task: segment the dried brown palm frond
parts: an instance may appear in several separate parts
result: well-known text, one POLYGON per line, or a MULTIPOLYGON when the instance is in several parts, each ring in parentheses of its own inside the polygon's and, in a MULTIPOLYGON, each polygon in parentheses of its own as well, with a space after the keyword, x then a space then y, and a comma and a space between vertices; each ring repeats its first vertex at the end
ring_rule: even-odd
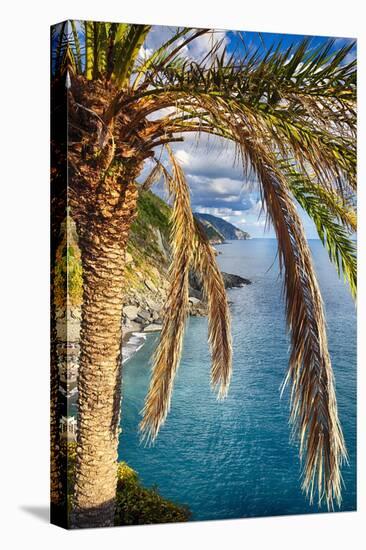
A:
POLYGON ((329 508, 333 508, 335 502, 340 506, 342 480, 340 468, 347 455, 338 416, 333 373, 327 343, 326 329, 322 299, 312 263, 311 254, 301 222, 286 182, 278 167, 275 156, 261 144, 245 141, 242 149, 244 157, 251 162, 259 177, 268 214, 277 236, 281 269, 284 268, 284 286, 286 299, 287 321, 291 335, 291 351, 288 374, 285 381, 291 383, 291 421, 300 441, 300 456, 304 460, 303 481, 303 489, 312 502, 317 490, 319 505, 324 498, 329 508))
POLYGON ((182 169, 172 153, 171 149, 167 147, 173 169, 173 176, 166 179, 168 189, 174 200, 172 214, 172 227, 171 234, 173 254, 173 258, 170 270, 170 286, 159 343, 154 355, 151 381, 143 410, 143 417, 140 427, 144 439, 148 441, 154 440, 169 411, 174 380, 179 364, 181 354, 185 322, 188 314, 189 302, 189 272, 192 261, 194 247, 195 229, 193 215, 191 210, 189 189, 186 183, 182 169))
POLYGON ((193 265, 193 269, 198 273, 202 280, 204 294, 207 300, 208 308, 208 336, 211 349, 212 362, 211 371, 211 385, 213 389, 218 388, 218 398, 224 398, 227 394, 232 372, 232 351, 230 314, 224 282, 221 272, 218 267, 214 251, 207 238, 200 223, 195 221, 197 239, 193 265))
POLYGON ((141 189, 145 191, 149 190, 151 187, 153 185, 159 181, 163 175, 163 165, 159 162, 154 166, 141 186, 141 189))

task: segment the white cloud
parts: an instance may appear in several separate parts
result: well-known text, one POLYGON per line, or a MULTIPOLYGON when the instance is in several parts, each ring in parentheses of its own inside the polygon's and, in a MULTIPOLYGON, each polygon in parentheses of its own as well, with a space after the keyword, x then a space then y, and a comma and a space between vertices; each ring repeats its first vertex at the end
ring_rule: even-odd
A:
MULTIPOLYGON (((202 35, 190 43, 188 47, 189 53, 192 58, 197 61, 201 61, 205 58, 215 45, 222 41, 216 53, 217 55, 221 55, 225 47, 229 42, 229 38, 226 32, 220 30, 216 30, 213 32, 202 35)), ((211 60, 207 59, 208 63, 211 60)))
POLYGON ((203 175, 207 177, 227 177, 243 182, 243 172, 241 164, 237 162, 235 151, 235 145, 231 142, 222 138, 202 134, 198 138, 197 134, 189 133, 184 135, 184 144, 175 145, 174 149, 176 154, 181 160, 187 173, 191 175, 203 175))
POLYGON ((188 152, 183 149, 179 149, 179 150, 175 152, 175 156, 180 163, 183 167, 189 167, 190 165, 190 156, 188 152))
MULTIPOLYGON (((230 41, 227 33, 223 30, 214 30, 198 37, 181 49, 180 54, 188 56, 195 61, 202 61, 211 50, 213 46, 221 41, 222 42, 217 51, 217 55, 221 55, 225 47, 230 41)), ((142 55, 147 52, 152 52, 159 48, 173 36, 177 32, 177 27, 158 26, 154 26, 147 37, 143 46, 140 51, 142 55)), ((175 42, 173 47, 180 45, 186 40, 184 36, 175 42)))
POLYGON ((145 60, 149 58, 153 53, 153 49, 142 46, 141 47, 139 51, 139 57, 141 60, 145 60))

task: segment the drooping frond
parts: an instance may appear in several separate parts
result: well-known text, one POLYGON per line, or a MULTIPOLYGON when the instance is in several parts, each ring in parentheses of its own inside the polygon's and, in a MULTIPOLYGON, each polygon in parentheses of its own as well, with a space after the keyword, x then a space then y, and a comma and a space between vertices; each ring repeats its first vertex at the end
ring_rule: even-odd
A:
POLYGON ((149 190, 151 187, 153 185, 159 181, 163 175, 166 177, 164 173, 164 169, 163 165, 159 162, 156 162, 156 163, 153 168, 144 181, 141 186, 141 189, 145 191, 149 190))
POLYGON ((303 488, 312 503, 316 491, 320 503, 324 498, 329 508, 333 507, 335 501, 340 506, 342 480, 340 470, 342 463, 346 458, 346 449, 338 417, 333 374, 328 350, 324 312, 319 288, 312 263, 311 254, 302 225, 289 191, 286 181, 278 170, 275 156, 268 152, 258 143, 254 145, 248 142, 243 145, 243 153, 255 170, 261 183, 262 191, 268 214, 277 235, 280 264, 284 269, 284 285, 286 300, 287 320, 291 337, 291 351, 288 374, 286 380, 291 383, 291 421, 300 441, 300 456, 304 461, 303 488))
POLYGON ((172 236, 173 246, 173 260, 171 268, 171 284, 160 339, 154 357, 151 382, 143 411, 143 417, 140 427, 143 437, 150 441, 154 440, 169 411, 174 380, 180 358, 185 320, 188 313, 188 278, 190 269, 194 269, 202 280, 204 294, 207 299, 208 311, 208 334, 212 357, 211 378, 212 388, 218 391, 218 398, 225 398, 230 382, 232 367, 232 353, 230 323, 230 315, 223 278, 217 264, 214 252, 199 222, 193 218, 189 196, 189 188, 182 169, 168 146, 169 157, 173 167, 173 177, 159 160, 145 182, 148 186, 163 175, 170 193, 174 198, 172 218, 173 224, 172 236))
POLYGON ((204 132, 224 137, 238 144, 243 136, 254 141, 265 143, 267 148, 277 152, 278 165, 291 185, 291 190, 304 208, 314 220, 323 243, 327 246, 330 258, 335 264, 340 275, 341 271, 350 283, 351 291, 355 296, 356 288, 356 247, 348 232, 356 231, 356 218, 354 210, 348 203, 348 196, 354 196, 353 188, 356 181, 356 145, 342 135, 336 136, 324 129, 324 135, 329 146, 325 146, 323 141, 307 137, 313 132, 308 128, 301 135, 295 130, 292 138, 301 142, 301 147, 297 147, 290 136, 274 132, 265 118, 244 107, 239 110, 232 102, 228 105, 221 98, 195 97, 196 106, 181 106, 182 115, 174 114, 167 118, 162 131, 182 133, 187 131, 204 132), (290 169, 285 159, 296 157, 290 169), (309 168, 313 165, 318 167, 314 174, 309 168), (291 173, 296 166, 295 178, 291 173), (297 180, 300 173, 302 184, 297 180), (353 159, 348 163, 348 157, 353 159))
POLYGON ((175 374, 179 364, 185 319, 188 312, 188 280, 189 270, 193 269, 202 280, 204 294, 207 299, 208 309, 208 332, 212 358, 211 377, 212 388, 218 391, 218 397, 222 398, 226 396, 230 382, 232 369, 232 350, 230 326, 230 315, 224 282, 216 261, 215 254, 199 222, 194 219, 190 209, 189 188, 182 170, 169 147, 169 155, 173 168, 173 177, 159 161, 146 180, 149 184, 164 175, 169 191, 174 196, 172 237, 173 241, 173 261, 171 269, 171 288, 168 297, 161 335, 154 359, 151 382, 143 413, 143 418, 140 427, 145 437, 150 441, 155 438, 168 413, 175 374), (177 305, 182 311, 177 311, 177 305))
POLYGON ((200 277, 202 281, 204 294, 207 300, 208 310, 208 335, 211 352, 212 361, 211 372, 211 385, 214 390, 217 389, 219 398, 224 398, 227 394, 230 382, 232 371, 232 349, 230 319, 230 314, 225 287, 222 275, 216 262, 215 253, 206 236, 200 223, 195 219, 196 237, 197 235, 194 259, 193 268, 200 277))
POLYGON ((181 354, 185 324, 188 313, 189 303, 189 271, 192 261, 194 246, 195 229, 193 215, 191 210, 189 189, 186 183, 182 169, 168 147, 170 159, 173 169, 173 176, 167 179, 168 189, 174 200, 172 212, 172 227, 171 234, 173 258, 170 270, 170 284, 161 333, 158 345, 154 355, 151 381, 144 408, 140 428, 144 438, 148 441, 154 440, 169 411, 174 380, 179 364, 181 354))
POLYGON ((295 181, 290 175, 289 180, 290 188, 296 192, 296 183, 302 182, 304 194, 307 192, 318 197, 320 203, 329 210, 330 214, 351 233, 355 233, 357 230, 357 214, 350 202, 343 197, 340 197, 337 192, 327 189, 320 185, 313 182, 303 174, 297 172, 295 176, 295 181))

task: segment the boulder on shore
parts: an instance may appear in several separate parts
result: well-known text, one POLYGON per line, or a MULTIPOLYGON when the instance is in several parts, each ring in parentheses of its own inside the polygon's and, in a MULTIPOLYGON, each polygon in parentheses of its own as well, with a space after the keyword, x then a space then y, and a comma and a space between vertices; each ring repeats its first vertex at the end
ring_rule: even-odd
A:
MULTIPOLYGON (((247 285, 251 284, 251 281, 240 276, 223 272, 222 272, 225 288, 238 288, 247 285)), ((190 290, 190 296, 193 296, 198 299, 202 299, 202 289, 203 287, 201 279, 193 272, 190 272, 189 278, 190 290)))
POLYGON ((138 317, 143 320, 146 321, 148 321, 151 317, 150 311, 143 309, 141 309, 138 314, 138 317))
POLYGON ((144 332, 156 332, 161 331, 162 327, 162 325, 153 323, 144 328, 144 332))
POLYGON ((133 305, 129 305, 124 307, 123 312, 126 317, 132 321, 136 319, 138 315, 140 309, 133 305))
POLYGON ((244 278, 238 275, 231 274, 223 272, 222 271, 223 280, 224 278, 225 288, 230 288, 241 287, 252 284, 250 280, 244 278))
POLYGON ((157 291, 157 289, 153 282, 149 279, 146 279, 144 282, 147 288, 152 292, 156 293, 157 291))
POLYGON ((122 326, 123 335, 125 336, 130 333, 133 332, 140 332, 142 328, 142 324, 135 321, 126 320, 128 321, 124 324, 122 326))

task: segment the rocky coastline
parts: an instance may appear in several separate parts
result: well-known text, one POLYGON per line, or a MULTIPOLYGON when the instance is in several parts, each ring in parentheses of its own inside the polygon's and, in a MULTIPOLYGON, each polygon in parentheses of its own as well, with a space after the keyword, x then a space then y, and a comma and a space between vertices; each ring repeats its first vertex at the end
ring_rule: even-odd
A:
MULTIPOLYGON (((150 333, 161 330, 165 302, 169 285, 167 280, 163 278, 162 285, 159 289, 149 280, 145 281, 145 292, 142 293, 136 292, 134 296, 124 308, 123 313, 123 321, 122 325, 125 343, 131 333, 138 332, 150 333)), ((197 276, 192 273, 190 274, 189 303, 189 312, 190 316, 203 316, 207 315, 207 304, 203 294, 202 283, 197 276)), ((251 284, 251 281, 240 276, 223 272, 222 273, 226 289, 235 288, 239 288, 251 284)))

